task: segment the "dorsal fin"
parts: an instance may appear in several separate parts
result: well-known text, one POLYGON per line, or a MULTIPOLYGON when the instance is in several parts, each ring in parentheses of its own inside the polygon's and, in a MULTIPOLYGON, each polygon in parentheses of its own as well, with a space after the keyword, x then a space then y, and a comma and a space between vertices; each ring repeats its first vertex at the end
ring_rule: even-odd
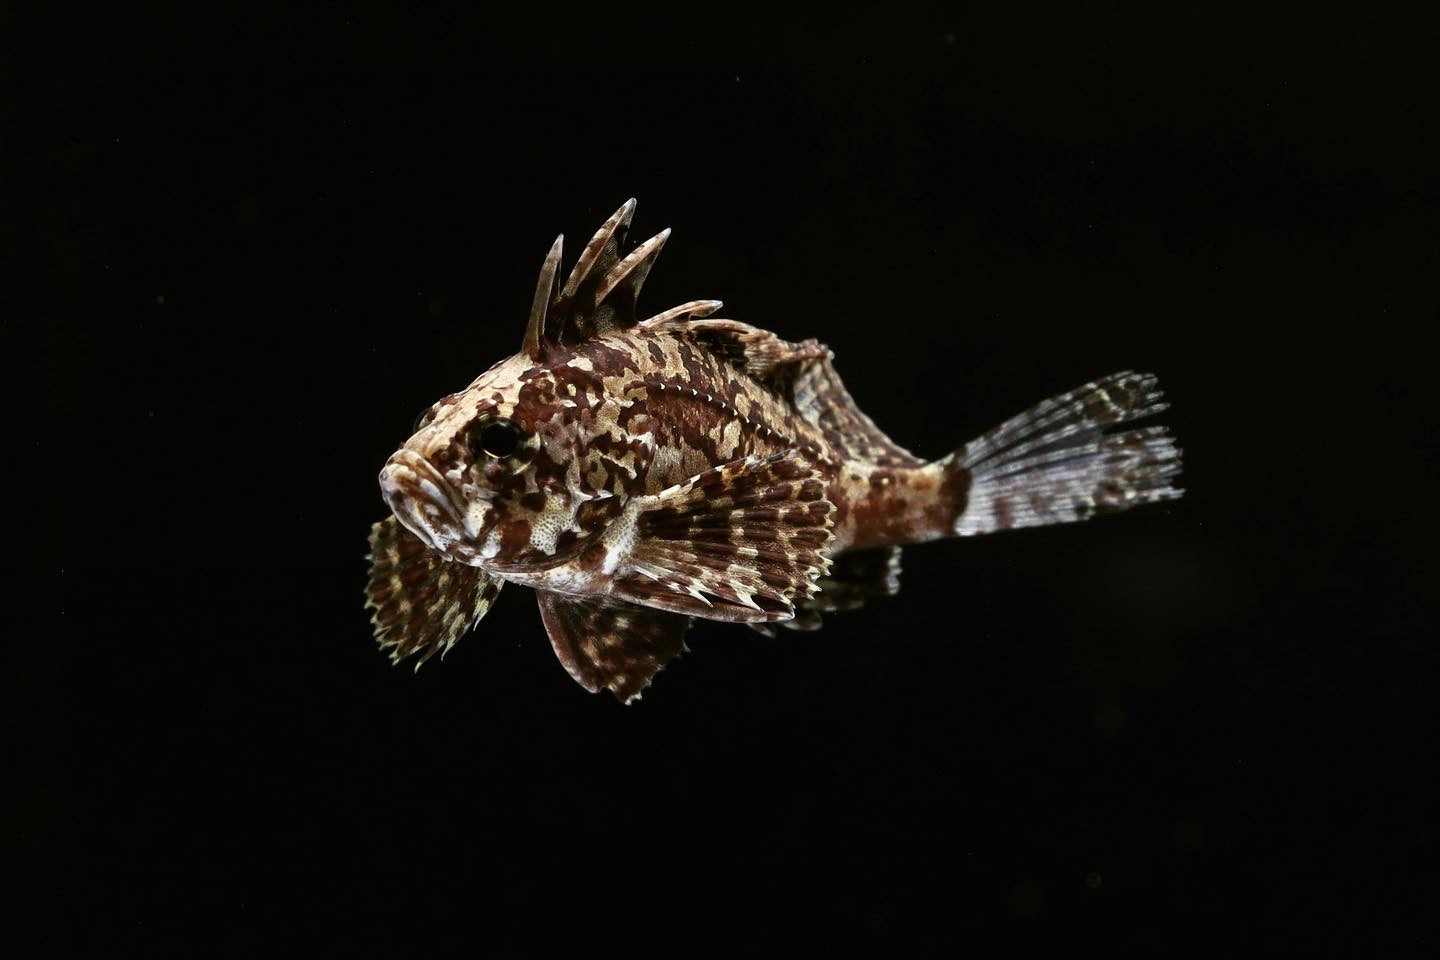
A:
POLYGON ((582 251, 560 294, 562 299, 573 299, 587 280, 601 278, 620 257, 619 250, 625 241, 637 201, 631 197, 600 227, 582 251))
POLYGON ((562 255, 563 239, 563 235, 557 237, 543 264, 533 300, 522 351, 532 360, 539 361, 543 356, 543 342, 548 315, 555 298, 555 291, 562 255))
POLYGON ((820 429, 833 449, 846 458, 860 460, 884 467, 921 467, 925 462, 894 442, 860 409, 844 386, 828 357, 804 368, 794 382, 792 401, 797 412, 820 429))
POLYGON ((637 322, 635 310, 640 289, 671 231, 667 228, 625 255, 622 251, 636 204, 632 197, 605 222, 587 244, 559 292, 554 292, 559 269, 559 239, 545 262, 534 299, 524 349, 527 356, 537 361, 542 359, 546 348, 553 344, 575 345, 603 332, 631 326, 637 322))
POLYGON ((855 404, 831 364, 831 351, 813 338, 794 344, 770 332, 738 321, 713 318, 691 319, 697 315, 681 307, 644 322, 651 329, 664 329, 707 347, 709 351, 760 381, 793 406, 796 412, 821 430, 832 447, 843 456, 887 467, 917 467, 925 463, 891 440, 855 404))
POLYGON ((635 306, 640 289, 671 231, 666 228, 614 264, 601 280, 592 296, 594 305, 589 311, 589 327, 596 333, 636 324, 635 306))
POLYGON ((785 340, 773 333, 738 321, 705 317, 688 312, 669 316, 676 311, 670 311, 646 322, 647 326, 670 328, 676 334, 703 345, 712 353, 766 384, 786 399, 790 398, 793 385, 800 373, 813 362, 829 359, 831 350, 812 338, 796 344, 785 340))
POLYGON ((718 300, 695 300, 676 306, 643 321, 644 326, 661 326, 670 322, 709 316, 719 310, 723 306, 723 302, 718 300))

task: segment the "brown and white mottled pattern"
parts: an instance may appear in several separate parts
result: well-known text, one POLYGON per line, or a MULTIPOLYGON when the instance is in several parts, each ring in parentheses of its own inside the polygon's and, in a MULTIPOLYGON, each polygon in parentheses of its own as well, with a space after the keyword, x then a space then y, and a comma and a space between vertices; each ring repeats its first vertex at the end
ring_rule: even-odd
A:
POLYGON ((1106 429, 1163 409, 1152 376, 1120 373, 1043 403, 942 459, 926 462, 893 443, 854 403, 834 369, 830 350, 814 339, 793 343, 748 324, 715 317, 720 301, 697 300, 638 321, 637 296, 670 231, 624 251, 634 200, 605 222, 561 283, 562 240, 556 240, 543 264, 520 352, 495 364, 465 389, 438 400, 380 474, 381 491, 395 515, 374 528, 369 598, 378 639, 397 658, 446 649, 485 613, 504 580, 536 589, 551 642, 565 667, 583 686, 631 700, 681 647, 690 617, 815 629, 821 612, 849 609, 899 590, 899 546, 947 537, 1070 520, 1178 496, 1179 451, 1159 426, 1114 433, 1106 429))
POLYGON ((625 702, 638 698, 655 674, 685 649, 683 639, 690 622, 687 616, 623 603, 604 597, 573 597, 541 590, 537 594, 542 618, 558 660, 576 681, 592 693, 606 689, 625 702))
POLYGON ((430 549, 392 516, 371 526, 371 575, 366 606, 374 611, 371 619, 380 647, 389 652, 393 663, 417 654, 416 669, 438 651, 443 656, 465 632, 475 626, 492 605, 504 583, 479 568, 445 562, 442 555, 430 549))

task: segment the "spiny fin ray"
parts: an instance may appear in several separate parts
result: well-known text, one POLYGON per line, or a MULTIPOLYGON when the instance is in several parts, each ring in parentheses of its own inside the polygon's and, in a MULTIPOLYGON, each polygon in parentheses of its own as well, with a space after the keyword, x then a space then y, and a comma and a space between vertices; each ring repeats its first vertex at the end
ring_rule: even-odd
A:
POLYGON ((828 358, 804 367, 793 386, 793 405, 797 412, 821 431, 830 445, 840 456, 889 468, 913 468, 922 466, 925 462, 895 443, 860 409, 843 384, 828 358))
POLYGON ((636 306, 641 288, 670 232, 668 228, 628 253, 622 252, 636 205, 632 197, 607 220, 585 246, 560 291, 547 299, 543 294, 558 275, 559 258, 555 248, 544 264, 525 340, 525 352, 532 360, 542 360, 548 346, 555 344, 572 346, 604 333, 637 324, 636 306))
POLYGON ((646 326, 661 326, 671 322, 706 317, 716 312, 723 306, 723 302, 718 300, 695 300, 679 305, 647 319, 641 322, 646 326))
POLYGON ((555 298, 563 245, 563 235, 556 238, 543 264, 533 299, 522 350, 528 358, 538 362, 543 359, 543 343, 548 315, 555 298))
POLYGON ((640 289, 671 232, 668 228, 645 242, 614 264, 601 280, 593 296, 594 305, 589 312, 589 326, 595 334, 632 325, 636 322, 635 310, 640 289))
POLYGON ((582 251, 560 294, 562 299, 573 299, 585 283, 597 281, 605 275, 613 264, 620 258, 619 250, 624 244, 636 205, 635 198, 626 201, 597 231, 582 251))

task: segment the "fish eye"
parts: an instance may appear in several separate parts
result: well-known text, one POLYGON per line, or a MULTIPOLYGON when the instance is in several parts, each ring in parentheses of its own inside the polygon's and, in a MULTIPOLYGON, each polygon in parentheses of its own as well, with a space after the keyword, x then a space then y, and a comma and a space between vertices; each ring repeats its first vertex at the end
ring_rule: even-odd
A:
POLYGON ((510 456, 517 450, 524 439, 524 434, 513 421, 503 418, 496 418, 476 424, 469 432, 467 439, 472 454, 478 459, 482 454, 494 459, 502 459, 510 456))
POLYGON ((412 426, 412 434, 418 432, 433 419, 432 415, 434 410, 433 405, 423 408, 417 415, 412 426))

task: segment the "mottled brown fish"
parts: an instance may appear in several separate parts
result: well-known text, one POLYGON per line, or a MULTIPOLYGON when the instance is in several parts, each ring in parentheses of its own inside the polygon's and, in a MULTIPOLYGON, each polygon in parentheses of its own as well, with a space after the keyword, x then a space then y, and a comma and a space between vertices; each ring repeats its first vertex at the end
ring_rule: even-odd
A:
POLYGON ((506 581, 535 589, 545 627, 561 664, 585 689, 632 700, 683 646, 690 617, 814 630, 823 611, 850 609, 898 590, 900 546, 942 538, 1071 521, 1178 496, 1179 452, 1163 428, 1110 429, 1164 409, 1152 375, 1117 373, 1041 403, 937 461, 924 461, 894 443, 856 406, 831 365, 831 351, 814 339, 790 343, 763 329, 715 317, 720 301, 694 301, 637 321, 637 294, 670 231, 625 251, 633 199, 601 226, 561 285, 561 238, 544 261, 520 352, 494 365, 462 391, 443 397, 423 414, 412 437, 389 458, 378 479, 393 516, 372 526, 368 600, 377 639, 395 661, 447 650, 483 617, 506 581))

